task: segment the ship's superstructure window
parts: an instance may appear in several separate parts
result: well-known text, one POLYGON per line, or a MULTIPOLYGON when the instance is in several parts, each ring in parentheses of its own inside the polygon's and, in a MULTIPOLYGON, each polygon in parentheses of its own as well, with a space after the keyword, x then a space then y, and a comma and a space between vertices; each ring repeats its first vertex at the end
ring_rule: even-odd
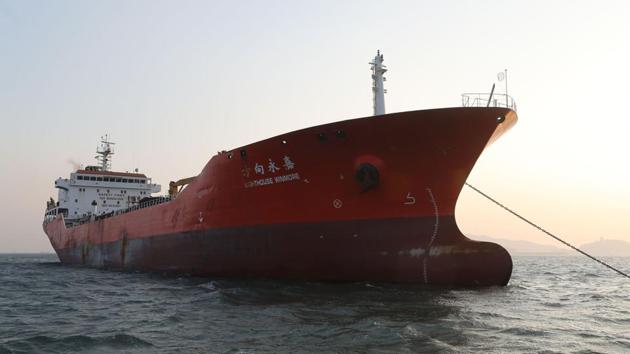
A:
POLYGON ((83 180, 83 176, 80 175, 78 176, 77 177, 78 180, 83 180))
POLYGON ((101 177, 97 177, 97 181, 103 181, 103 178, 101 177))

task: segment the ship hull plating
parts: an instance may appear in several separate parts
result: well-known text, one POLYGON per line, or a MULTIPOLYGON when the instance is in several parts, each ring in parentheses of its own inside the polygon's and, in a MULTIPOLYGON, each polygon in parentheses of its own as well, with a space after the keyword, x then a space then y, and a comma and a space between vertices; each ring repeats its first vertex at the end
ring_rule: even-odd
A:
POLYGON ((512 265, 510 255, 498 245, 468 240, 458 232, 452 219, 443 221, 441 234, 432 241, 427 237, 421 243, 422 235, 408 232, 434 226, 434 218, 415 218, 414 219, 382 220, 242 227, 231 229, 211 229, 136 239, 122 239, 111 243, 89 244, 61 250, 58 257, 65 263, 100 267, 174 271, 203 276, 244 277, 259 277, 345 281, 357 280, 469 285, 505 285, 510 277, 512 265))
POLYGON ((210 276, 261 277, 341 281, 387 281, 450 285, 506 285, 511 275, 512 261, 506 250, 496 244, 469 240, 458 230, 454 216, 455 204, 466 179, 482 150, 516 122, 516 114, 508 108, 454 108, 400 113, 338 122, 289 133, 214 156, 195 180, 172 201, 68 228, 61 216, 43 226, 62 263, 104 267, 171 271, 210 276))

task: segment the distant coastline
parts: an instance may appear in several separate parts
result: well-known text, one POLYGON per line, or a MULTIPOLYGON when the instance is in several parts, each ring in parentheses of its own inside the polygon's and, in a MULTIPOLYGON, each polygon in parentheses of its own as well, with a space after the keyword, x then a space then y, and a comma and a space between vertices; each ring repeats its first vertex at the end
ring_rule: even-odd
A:
MULTIPOLYGON (((513 256, 570 256, 579 255, 576 251, 566 248, 540 244, 534 242, 522 240, 514 240, 495 238, 483 235, 475 235, 469 237, 474 240, 487 241, 497 243, 505 247, 513 256)), ((594 256, 609 257, 630 257, 630 242, 619 240, 603 238, 599 240, 578 246, 578 248, 594 256)))

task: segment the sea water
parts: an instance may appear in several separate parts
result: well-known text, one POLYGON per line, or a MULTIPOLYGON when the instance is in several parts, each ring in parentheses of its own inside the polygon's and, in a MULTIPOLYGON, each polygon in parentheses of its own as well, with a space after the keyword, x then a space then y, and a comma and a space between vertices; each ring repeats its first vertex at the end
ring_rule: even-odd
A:
MULTIPOLYGON (((0 254, 0 353, 97 353, 118 352, 141 353, 167 352, 254 353, 323 353, 500 352, 555 353, 630 352, 630 280, 619 275, 584 257, 515 257, 513 275, 508 286, 473 289, 440 288, 409 285, 360 282, 344 284, 188 277, 156 273, 103 270, 61 265, 54 254, 28 255, 0 254)), ((607 258, 608 263, 630 272, 630 258, 607 258)))

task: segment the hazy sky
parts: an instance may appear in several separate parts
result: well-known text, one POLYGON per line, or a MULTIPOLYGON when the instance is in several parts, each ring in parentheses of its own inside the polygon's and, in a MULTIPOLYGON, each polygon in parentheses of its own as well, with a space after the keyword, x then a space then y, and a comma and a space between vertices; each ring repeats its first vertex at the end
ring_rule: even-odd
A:
MULTIPOLYGON (((0 182, 4 196, 0 211, 0 252, 52 250, 41 228, 46 199, 55 195, 54 178, 67 177, 73 168, 72 162, 91 164, 99 137, 108 132, 117 144, 113 164, 115 170, 139 169, 164 186, 171 180, 196 175, 213 154, 288 131, 337 120, 371 115, 371 80, 368 62, 380 48, 388 65, 386 105, 389 112, 461 105, 462 92, 488 92, 499 71, 508 68, 509 91, 518 102, 519 123, 481 156, 468 181, 573 243, 580 244, 604 237, 630 241, 630 25, 630 2, 624 1, 230 1, 0 1, 0 182)), ((457 206, 457 218, 463 233, 555 244, 548 238, 466 189, 457 206)))

